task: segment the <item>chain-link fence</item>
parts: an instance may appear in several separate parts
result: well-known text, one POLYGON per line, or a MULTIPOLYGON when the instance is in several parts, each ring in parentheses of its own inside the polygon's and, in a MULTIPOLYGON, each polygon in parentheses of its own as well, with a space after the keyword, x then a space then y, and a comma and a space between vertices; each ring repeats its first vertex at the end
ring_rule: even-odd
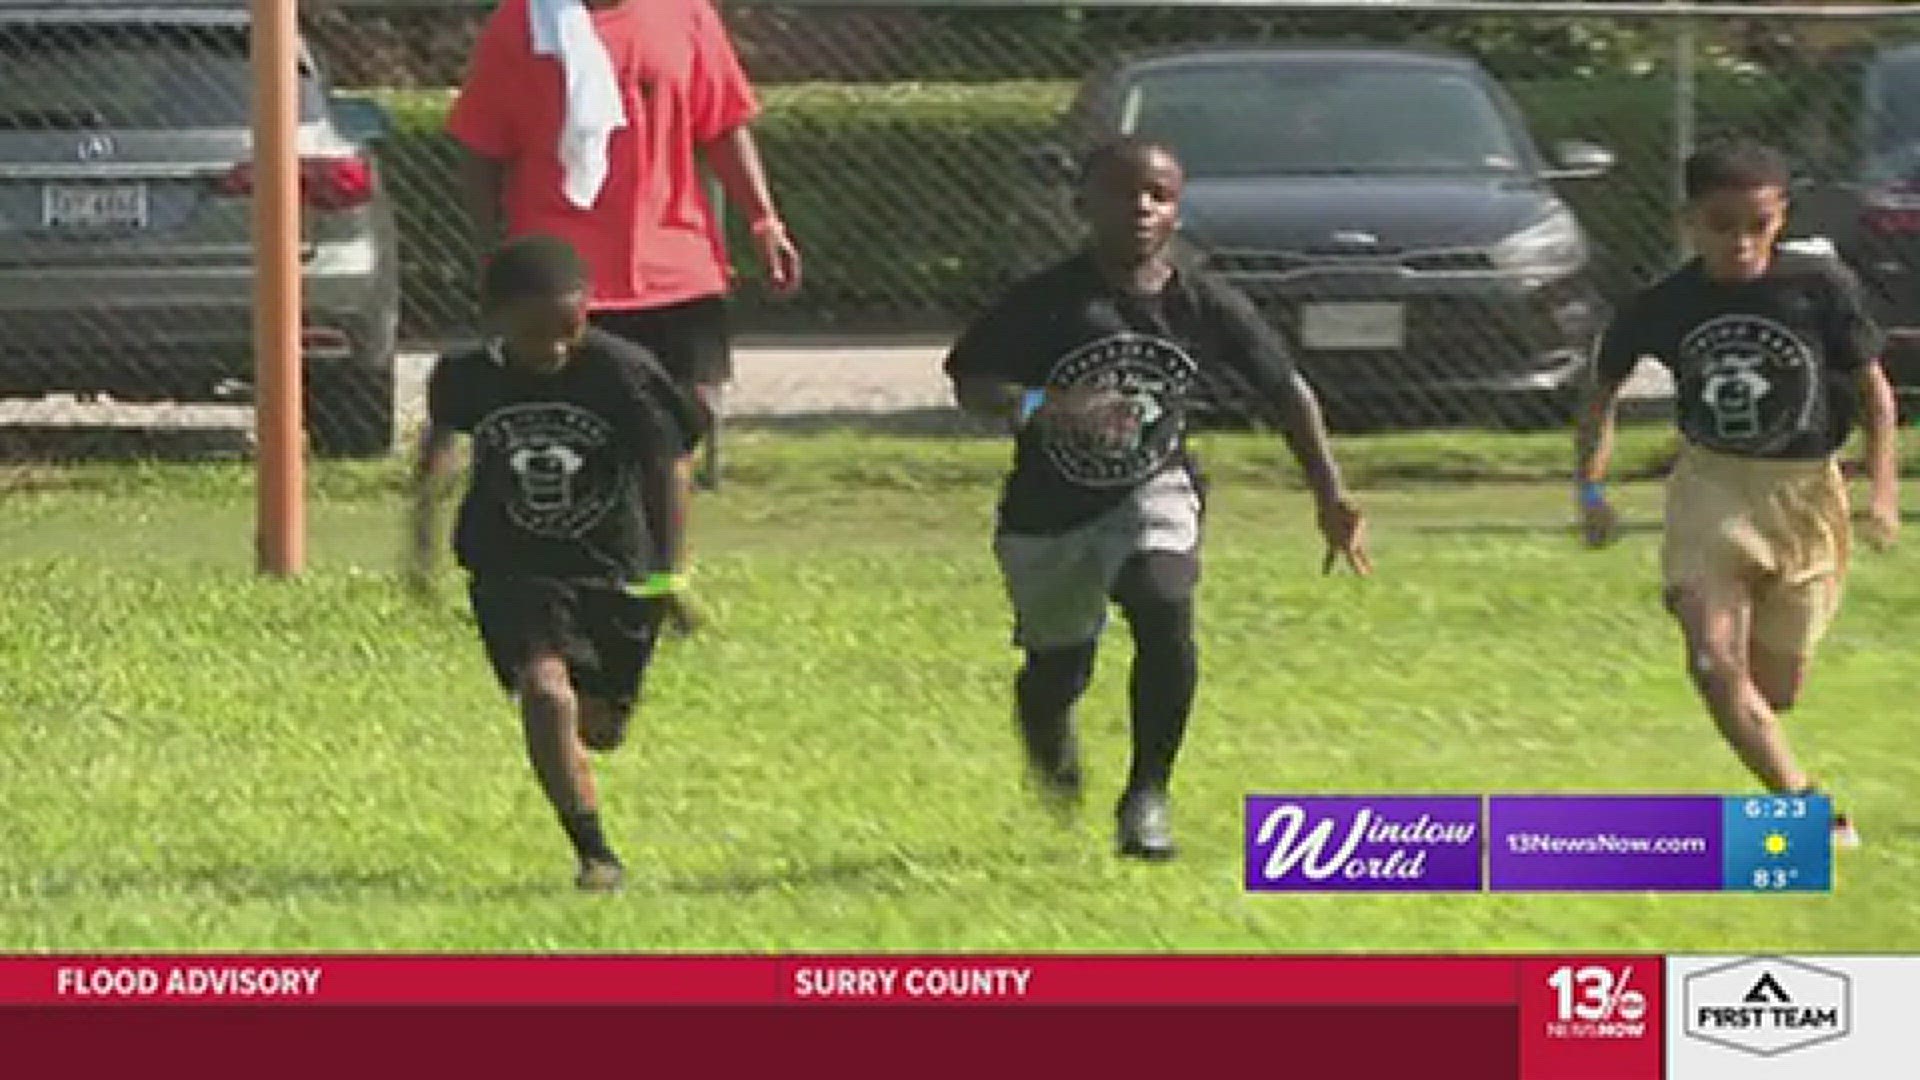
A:
MULTIPOLYGON (((1677 160, 1687 145, 1716 132, 1758 133, 1791 150, 1803 172, 1794 228, 1831 237, 1867 279, 1885 322, 1920 326, 1920 15, 1911 6, 1867 9, 1621 5, 1189 5, 733 4, 724 11, 767 109, 756 127, 782 208, 807 254, 807 288, 790 303, 768 299, 742 239, 738 321, 743 333, 948 333, 1007 282, 1065 252, 1076 232, 1064 181, 1069 161, 1103 131, 1133 130, 1171 140, 1188 160, 1187 237, 1255 297, 1292 340, 1335 414, 1356 426, 1470 419, 1533 426, 1564 418, 1575 369, 1612 300, 1674 263, 1677 160)), ((181 11, 0 2, 0 389, 9 399, 51 392, 176 399, 220 390, 244 397, 249 358, 244 4, 181 11)), ((451 0, 335 0, 304 10, 314 65, 304 79, 309 417, 317 446, 350 451, 383 446, 394 421, 396 339, 402 414, 432 348, 471 333, 474 251, 460 209, 457 148, 444 133, 445 116, 487 5, 451 0)))
MULTIPOLYGON (((40 428, 69 429, 92 418, 167 430, 242 419, 252 371, 251 84, 246 6, 11 4, 0 4, 0 393, 5 399, 8 442, 19 446, 40 428), (45 396, 79 397, 97 404, 92 414, 45 396)), ((358 106, 332 107, 319 65, 307 63, 300 78, 305 326, 311 442, 321 452, 370 453, 388 448, 392 433, 393 369, 401 288, 392 194, 380 184, 367 130, 355 130, 358 106)))

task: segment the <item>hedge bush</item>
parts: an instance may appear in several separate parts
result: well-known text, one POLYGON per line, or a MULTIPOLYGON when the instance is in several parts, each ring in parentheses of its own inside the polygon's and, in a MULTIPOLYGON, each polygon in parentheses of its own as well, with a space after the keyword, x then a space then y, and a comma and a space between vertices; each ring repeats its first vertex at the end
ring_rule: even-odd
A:
MULTIPOLYGON (((792 305, 763 302, 744 237, 733 236, 743 274, 741 317, 745 329, 884 328, 938 329, 953 325, 1010 278, 1055 256, 1071 241, 1057 215, 1058 197, 1038 182, 1025 161, 1026 151, 1050 138, 1074 88, 1063 81, 977 84, 810 84, 764 88, 765 112, 756 129, 784 210, 805 248, 807 280, 805 299, 792 305)), ((1664 78, 1529 82, 1509 85, 1544 149, 1561 139, 1582 138, 1609 145, 1621 159, 1617 171, 1604 179, 1567 184, 1564 190, 1603 252, 1615 282, 1643 279, 1663 266, 1672 251, 1672 89, 1664 78)), ((383 171, 398 202, 403 248, 408 335, 432 337, 455 329, 470 317, 473 255, 459 207, 455 147, 444 132, 447 91, 373 91, 395 113, 396 135, 382 150, 383 171)), ((1778 106, 1778 89, 1721 80, 1702 86, 1700 128, 1753 127, 1778 106)))

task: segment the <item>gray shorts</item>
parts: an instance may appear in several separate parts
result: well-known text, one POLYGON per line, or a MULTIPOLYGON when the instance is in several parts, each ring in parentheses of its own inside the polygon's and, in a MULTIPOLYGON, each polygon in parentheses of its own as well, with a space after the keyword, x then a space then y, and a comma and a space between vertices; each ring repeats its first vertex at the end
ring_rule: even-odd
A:
POLYGON ((1126 560, 1143 552, 1194 553, 1200 540, 1201 498, 1185 468, 1172 468, 1136 488, 1124 502, 1073 531, 1058 535, 996 534, 995 552, 1015 614, 1015 643, 1026 648, 1042 649, 1081 645, 1099 638, 1106 622, 1111 591, 1126 560))

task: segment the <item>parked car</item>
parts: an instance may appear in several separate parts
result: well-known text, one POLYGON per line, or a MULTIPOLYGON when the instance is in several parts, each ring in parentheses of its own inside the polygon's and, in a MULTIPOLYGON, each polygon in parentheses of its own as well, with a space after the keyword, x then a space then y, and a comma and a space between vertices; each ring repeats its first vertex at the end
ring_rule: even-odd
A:
MULTIPOLYGON (((3 0, 0 14, 0 397, 72 392, 133 400, 206 400, 245 389, 253 371, 250 116, 247 4, 119 3, 3 0)), ((389 124, 377 104, 333 97, 315 57, 303 50, 299 86, 306 399, 310 441, 316 452, 381 454, 391 447, 399 292, 396 224, 372 151, 389 124)))
POLYGON ((1128 59, 1087 79, 1060 141, 1039 151, 1040 160, 1056 172, 1098 138, 1126 132, 1164 140, 1180 151, 1188 174, 1182 233, 1215 269, 1250 294, 1288 338, 1333 420, 1345 426, 1398 425, 1465 418, 1520 424, 1563 421, 1574 405, 1587 352, 1605 314, 1587 234, 1550 182, 1603 175, 1614 161, 1605 148, 1577 141, 1560 145, 1553 164, 1542 157, 1508 94, 1478 64, 1459 56, 1398 47, 1206 47, 1128 59))
POLYGON ((1885 364, 1907 414, 1920 413, 1920 44, 1878 46, 1841 54, 1823 67, 1814 84, 1827 90, 1827 96, 1808 100, 1790 131, 1798 172, 1790 227, 1794 235, 1828 238, 1861 279, 1873 314, 1890 335, 1885 364))

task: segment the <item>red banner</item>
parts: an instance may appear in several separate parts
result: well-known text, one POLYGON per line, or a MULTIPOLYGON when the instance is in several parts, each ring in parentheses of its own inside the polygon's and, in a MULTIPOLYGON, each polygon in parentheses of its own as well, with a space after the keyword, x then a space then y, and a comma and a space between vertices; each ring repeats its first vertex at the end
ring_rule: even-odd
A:
POLYGON ((1466 958, 1411 959, 1393 958, 852 957, 780 958, 523 957, 459 958, 385 957, 189 957, 15 959, 0 961, 0 1005, 646 1005, 943 1004, 1140 1005, 1425 1005, 1513 1007, 1516 1003, 1513 961, 1466 958))
POLYGON ((347 1054, 388 1032, 432 1041, 441 1068, 499 1066, 504 1035, 591 1049, 588 1019, 607 1026, 626 1062, 636 1063, 634 1037, 643 1030, 650 1055, 697 1050, 713 1075, 714 1056, 792 1067, 791 1048, 832 1035, 856 1040, 863 1058, 885 1048, 956 1062, 978 1052, 981 1067, 1014 1065, 1008 1040, 1072 1038, 1064 1064, 1077 1074, 1108 1056, 1128 1072, 1169 1048, 1169 1067, 1193 1068, 1208 1046, 1235 1046, 1279 1075, 1474 1077, 1478 1080, 1658 1080, 1662 1045, 1659 958, 1322 957, 852 956, 755 958, 630 957, 198 956, 0 958, 0 1035, 14 1064, 31 1060, 35 1047, 56 1048, 67 1063, 78 1053, 110 1056, 113 1047, 231 1038, 241 1028, 347 1054))

